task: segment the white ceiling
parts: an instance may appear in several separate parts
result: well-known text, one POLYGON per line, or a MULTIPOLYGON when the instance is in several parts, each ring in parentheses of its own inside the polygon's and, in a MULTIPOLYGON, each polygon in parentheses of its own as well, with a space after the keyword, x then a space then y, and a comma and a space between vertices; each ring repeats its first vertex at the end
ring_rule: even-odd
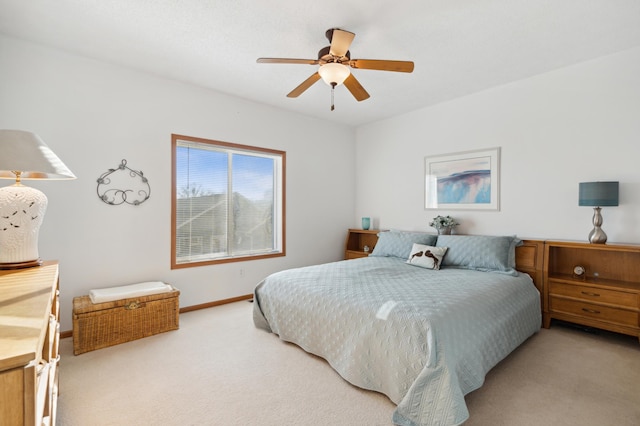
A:
POLYGON ((276 107, 354 126, 382 119, 640 45, 640 0, 634 0, 192 0, 0 0, 0 33, 40 43, 90 57, 190 83, 276 107), (330 112, 330 88, 320 81, 296 99, 287 98, 286 94, 313 73, 317 66, 303 65, 256 64, 257 57, 283 57, 316 59, 318 50, 329 44, 324 33, 335 26, 357 34, 350 48, 352 58, 406 60, 415 61, 415 71, 411 74, 354 69, 354 74, 372 97, 358 103, 343 86, 335 91, 336 111, 330 112))

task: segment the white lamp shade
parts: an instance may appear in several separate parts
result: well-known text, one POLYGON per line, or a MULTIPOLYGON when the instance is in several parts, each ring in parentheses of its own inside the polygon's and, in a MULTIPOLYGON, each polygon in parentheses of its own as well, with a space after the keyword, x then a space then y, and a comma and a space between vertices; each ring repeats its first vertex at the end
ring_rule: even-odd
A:
POLYGON ((349 67, 335 62, 331 62, 320 66, 318 72, 325 83, 329 85, 339 85, 343 83, 346 78, 350 75, 349 67))
POLYGON ((76 177, 49 147, 35 133, 19 130, 10 130, 0 129, 0 178, 15 179, 16 177, 13 171, 21 171, 21 179, 75 179, 76 177))

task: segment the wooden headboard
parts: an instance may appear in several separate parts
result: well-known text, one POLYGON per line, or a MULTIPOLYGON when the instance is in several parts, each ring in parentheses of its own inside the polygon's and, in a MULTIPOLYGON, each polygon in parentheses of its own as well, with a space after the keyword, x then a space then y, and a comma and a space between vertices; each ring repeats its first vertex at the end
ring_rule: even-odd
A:
POLYGON ((536 287, 542 296, 543 292, 543 273, 544 251, 544 240, 523 240, 523 245, 516 247, 516 270, 529 274, 533 280, 536 287))

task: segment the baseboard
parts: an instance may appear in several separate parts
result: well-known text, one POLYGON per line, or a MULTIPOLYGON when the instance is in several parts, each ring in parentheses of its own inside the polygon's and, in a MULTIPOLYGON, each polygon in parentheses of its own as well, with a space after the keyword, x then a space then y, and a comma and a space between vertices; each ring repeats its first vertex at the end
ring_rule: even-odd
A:
MULTIPOLYGON (((245 300, 250 300, 253 298, 253 294, 244 295, 232 298, 215 301, 202 304, 194 305, 181 308, 179 310, 180 313, 184 313, 213 307, 223 305, 240 301, 245 300)), ((60 331, 60 339, 69 338, 73 336, 72 330, 65 331, 60 331)))
POLYGON ((187 306, 189 307, 180 308, 179 312, 182 313, 213 307, 236 302, 244 300, 248 300, 253 298, 253 294, 248 294, 250 295, 245 295, 223 300, 215 301, 197 305, 187 306))

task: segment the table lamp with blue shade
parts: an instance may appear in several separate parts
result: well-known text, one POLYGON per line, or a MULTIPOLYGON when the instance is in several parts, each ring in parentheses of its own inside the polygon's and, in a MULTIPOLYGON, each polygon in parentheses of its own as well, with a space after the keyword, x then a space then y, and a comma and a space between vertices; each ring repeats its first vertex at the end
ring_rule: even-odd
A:
POLYGON ((16 180, 14 184, 0 188, 0 269, 15 269, 39 266, 42 262, 38 253, 38 235, 45 213, 48 201, 44 193, 34 188, 23 185, 21 180, 54 179, 75 179, 76 177, 38 135, 28 131, 0 129, 0 179, 16 180))
POLYGON ((584 182, 579 184, 579 206, 590 206, 594 207, 593 223, 594 227, 588 236, 590 243, 597 244, 604 244, 607 240, 607 236, 601 228, 603 221, 601 213, 601 207, 608 206, 618 206, 619 202, 619 182, 584 182))

